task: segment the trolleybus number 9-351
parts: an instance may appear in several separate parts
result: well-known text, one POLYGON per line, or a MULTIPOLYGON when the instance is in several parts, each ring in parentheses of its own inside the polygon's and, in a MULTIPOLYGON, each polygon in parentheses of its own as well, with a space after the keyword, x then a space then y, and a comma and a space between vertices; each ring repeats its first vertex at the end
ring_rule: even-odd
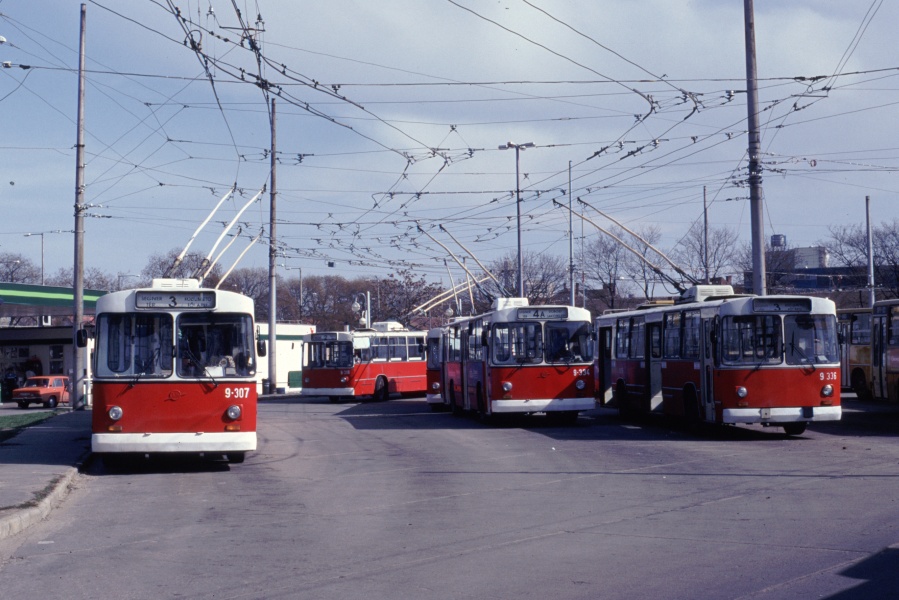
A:
POLYGON ((249 386, 245 387, 227 387, 225 390, 225 399, 246 399, 250 398, 250 387, 249 386))

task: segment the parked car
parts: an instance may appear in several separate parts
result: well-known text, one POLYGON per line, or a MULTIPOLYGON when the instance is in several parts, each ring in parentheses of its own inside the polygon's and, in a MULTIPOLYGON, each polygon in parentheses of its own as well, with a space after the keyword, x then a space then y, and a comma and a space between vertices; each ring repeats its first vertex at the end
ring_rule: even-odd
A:
POLYGON ((36 376, 28 378, 22 387, 13 390, 12 400, 18 404, 19 408, 25 409, 31 404, 42 404, 46 408, 54 408, 60 404, 69 404, 69 377, 61 375, 51 375, 49 376, 36 376))

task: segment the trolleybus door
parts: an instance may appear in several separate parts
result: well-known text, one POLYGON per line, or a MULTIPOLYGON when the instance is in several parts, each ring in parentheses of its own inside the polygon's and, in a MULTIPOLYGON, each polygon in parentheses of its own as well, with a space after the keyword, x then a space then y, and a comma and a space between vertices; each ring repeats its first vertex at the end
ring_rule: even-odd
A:
POLYGON ((597 375, 599 380, 597 387, 597 397, 601 405, 607 404, 612 398, 611 372, 612 330, 612 326, 605 326, 600 328, 598 332, 597 349, 597 375))
POLYGON ((648 388, 649 392, 649 407, 650 411, 661 411, 663 406, 662 383, 662 326, 661 322, 656 322, 652 323, 647 323, 647 336, 648 340, 647 349, 647 356, 649 364, 648 372, 649 376, 648 388))
POLYGON ((702 372, 701 379, 700 413, 705 421, 715 422, 714 396, 714 382, 713 375, 716 344, 712 342, 715 322, 714 318, 708 318, 703 315, 700 354, 700 360, 702 372))
POLYGON ((873 393, 874 398, 886 398, 888 393, 886 372, 887 368, 886 351, 887 327, 888 321, 886 313, 877 315, 872 315, 872 341, 871 374, 873 393))

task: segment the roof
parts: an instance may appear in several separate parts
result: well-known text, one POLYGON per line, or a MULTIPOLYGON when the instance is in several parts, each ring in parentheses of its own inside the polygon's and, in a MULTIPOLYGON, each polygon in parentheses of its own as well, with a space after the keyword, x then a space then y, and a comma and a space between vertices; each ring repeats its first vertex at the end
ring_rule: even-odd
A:
MULTIPOLYGON (((0 282, 0 316, 34 316, 47 315, 70 316, 74 315, 74 292, 72 288, 14 283, 0 282)), ((99 297, 106 294, 107 291, 83 289, 84 314, 91 314, 95 312, 96 302, 99 297)))

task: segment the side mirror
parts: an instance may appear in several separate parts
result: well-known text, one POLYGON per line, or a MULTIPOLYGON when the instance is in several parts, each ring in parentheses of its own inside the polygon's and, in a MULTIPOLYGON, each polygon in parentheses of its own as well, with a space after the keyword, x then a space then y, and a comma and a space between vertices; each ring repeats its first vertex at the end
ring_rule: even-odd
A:
POLYGON ((75 342, 77 347, 81 348, 85 348, 87 345, 88 337, 88 333, 86 329, 82 328, 76 331, 75 342))
POLYGON ((265 357, 267 354, 267 345, 265 340, 259 339, 257 342, 257 355, 260 357, 265 357))

